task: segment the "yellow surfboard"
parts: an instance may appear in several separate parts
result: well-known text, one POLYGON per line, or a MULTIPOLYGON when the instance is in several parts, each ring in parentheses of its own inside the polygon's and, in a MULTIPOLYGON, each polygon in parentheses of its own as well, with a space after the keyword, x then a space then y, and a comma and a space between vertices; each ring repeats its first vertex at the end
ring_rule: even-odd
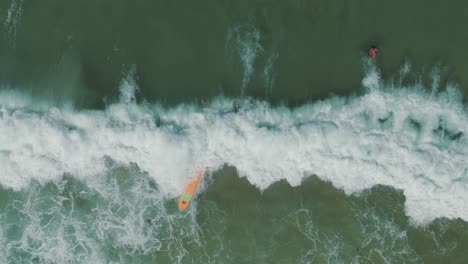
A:
POLYGON ((198 168, 192 176, 184 191, 179 200, 178 207, 180 211, 182 211, 186 210, 188 206, 189 206, 195 195, 202 178, 204 172, 202 168, 198 168))

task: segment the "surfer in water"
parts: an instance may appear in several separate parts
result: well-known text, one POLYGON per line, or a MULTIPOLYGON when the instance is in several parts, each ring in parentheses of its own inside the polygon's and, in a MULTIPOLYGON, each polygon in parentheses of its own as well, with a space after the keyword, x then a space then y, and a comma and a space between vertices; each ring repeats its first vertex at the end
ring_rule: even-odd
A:
POLYGON ((368 53, 369 56, 375 59, 379 51, 379 50, 376 46, 372 45, 369 50, 368 53))

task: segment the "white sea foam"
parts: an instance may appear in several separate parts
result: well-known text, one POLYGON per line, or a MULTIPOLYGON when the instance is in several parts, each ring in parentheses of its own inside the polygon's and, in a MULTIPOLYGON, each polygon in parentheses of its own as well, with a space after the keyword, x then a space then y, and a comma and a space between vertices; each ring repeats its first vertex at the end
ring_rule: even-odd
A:
MULTIPOLYGON (((438 217, 468 219, 468 115, 455 90, 450 88, 433 96, 420 90, 411 88, 389 89, 383 87, 378 73, 372 69, 363 82, 369 89, 363 96, 349 98, 333 98, 304 105, 298 108, 272 107, 264 102, 247 99, 234 100, 219 98, 203 109, 192 105, 181 105, 167 109, 157 105, 136 105, 133 95, 122 95, 122 102, 111 105, 102 111, 75 111, 70 109, 50 107, 46 110, 35 107, 29 99, 8 104, 0 98, 0 185, 17 190, 28 187, 32 179, 41 183, 59 180, 66 174, 82 179, 103 175, 108 171, 110 162, 125 165, 135 164, 155 180, 164 195, 173 197, 179 194, 194 167, 201 163, 212 171, 227 165, 233 166, 253 184, 262 190, 278 180, 285 179, 292 185, 300 185, 304 177, 314 174, 351 194, 382 183, 404 191, 407 213, 415 223, 424 224, 438 217)), ((122 85, 132 85, 127 79, 122 85)), ((134 91, 126 87, 124 93, 134 91)))

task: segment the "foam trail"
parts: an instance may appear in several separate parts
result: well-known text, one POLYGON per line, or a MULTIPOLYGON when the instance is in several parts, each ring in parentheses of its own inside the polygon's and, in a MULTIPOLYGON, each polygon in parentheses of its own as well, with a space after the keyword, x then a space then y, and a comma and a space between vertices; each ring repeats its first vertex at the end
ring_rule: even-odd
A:
POLYGON ((0 227, 0 261, 3 263, 7 263, 8 256, 7 243, 3 233, 2 227, 0 227))
POLYGON ((23 0, 11 0, 11 2, 7 15, 5 19, 4 24, 9 33, 13 39, 14 40, 16 39, 16 35, 18 19, 22 16, 23 9, 22 11, 23 0))
POLYGON ((81 179, 105 175, 113 163, 125 166, 136 164, 141 171, 154 178, 164 196, 173 197, 178 195, 194 167, 201 162, 211 170, 216 170, 227 164, 233 166, 253 184, 263 190, 277 180, 286 179, 291 185, 299 185, 305 176, 314 174, 351 194, 382 183, 404 191, 406 210, 413 222, 423 224, 439 217, 468 219, 468 139, 468 121, 467 112, 454 89, 450 88, 431 98, 430 94, 414 89, 385 89, 376 72, 370 72, 363 83, 371 85, 367 93, 356 98, 333 98, 292 109, 281 107, 273 108, 264 102, 247 99, 235 100, 219 98, 203 109, 193 105, 182 105, 168 109, 155 105, 136 105, 133 99, 110 105, 103 111, 77 111, 52 107, 47 110, 31 110, 35 107, 0 105, 0 168, 0 185, 17 190, 28 187, 32 180, 42 183, 60 180, 65 173, 81 179), (240 108, 233 107, 236 103, 240 108))
POLYGON ((266 89, 266 94, 267 96, 271 94, 275 83, 275 79, 274 64, 276 60, 277 60, 279 56, 279 52, 276 52, 269 56, 265 66, 264 68, 263 75, 264 80, 266 89))
POLYGON ((433 97, 437 92, 439 88, 440 82, 440 70, 438 67, 434 67, 431 74, 432 78, 431 93, 431 97, 433 97))
POLYGON ((254 72, 254 64, 257 57, 259 53, 263 51, 263 48, 260 43, 261 37, 260 31, 252 25, 246 23, 246 25, 234 27, 228 34, 228 43, 233 42, 236 48, 241 60, 243 67, 243 77, 241 87, 241 96, 243 96, 246 88, 249 83, 254 72))
POLYGON ((125 75, 121 82, 119 90, 120 90, 120 102, 125 104, 129 104, 137 102, 136 101, 135 93, 139 90, 139 88, 135 80, 136 76, 136 67, 134 66, 123 75, 125 75))

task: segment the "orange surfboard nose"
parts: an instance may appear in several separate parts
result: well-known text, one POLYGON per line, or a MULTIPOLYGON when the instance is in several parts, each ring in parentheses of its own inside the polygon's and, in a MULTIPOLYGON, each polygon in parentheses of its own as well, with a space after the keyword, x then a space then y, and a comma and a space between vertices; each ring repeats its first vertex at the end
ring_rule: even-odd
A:
POLYGON ((183 211, 187 209, 194 197, 198 188, 199 184, 201 181, 203 175, 203 171, 202 169, 198 169, 193 176, 185 188, 185 189, 179 200, 178 207, 180 211, 183 211))
POLYGON ((182 211, 186 210, 188 206, 190 203, 190 201, 188 201, 180 199, 179 202, 178 207, 180 211, 182 211))

